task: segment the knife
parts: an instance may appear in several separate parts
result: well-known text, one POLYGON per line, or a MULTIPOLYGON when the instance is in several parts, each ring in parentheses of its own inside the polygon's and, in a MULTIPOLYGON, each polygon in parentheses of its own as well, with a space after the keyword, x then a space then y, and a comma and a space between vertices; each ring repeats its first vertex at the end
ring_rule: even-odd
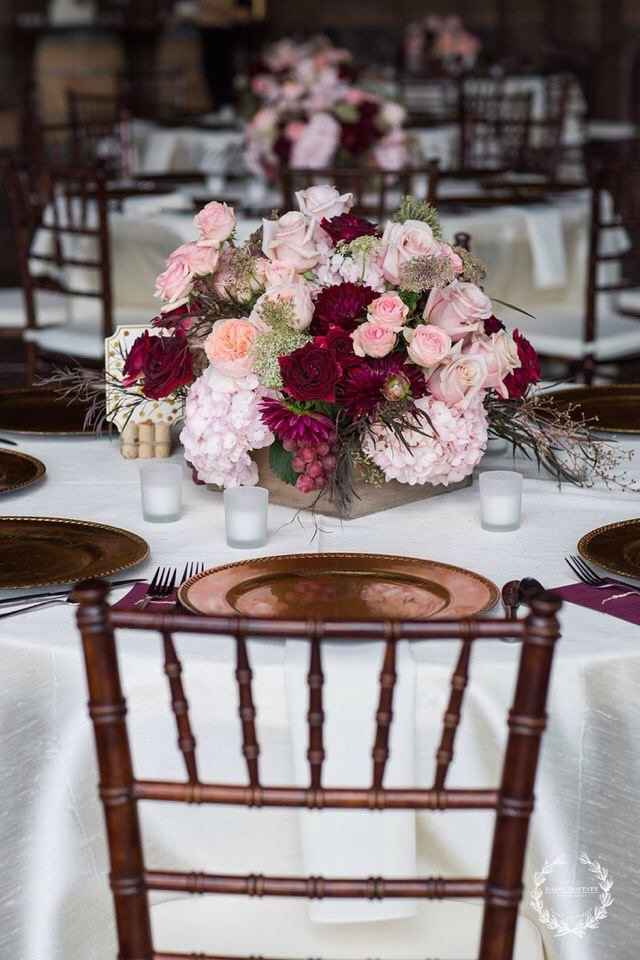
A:
MULTIPOLYGON (((46 598, 51 598, 66 599, 73 591, 75 587, 61 590, 16 596, 0 599, 0 606, 11 606, 19 603, 46 598)), ((147 578, 132 578, 109 582, 111 587, 118 587, 143 582, 147 578)))

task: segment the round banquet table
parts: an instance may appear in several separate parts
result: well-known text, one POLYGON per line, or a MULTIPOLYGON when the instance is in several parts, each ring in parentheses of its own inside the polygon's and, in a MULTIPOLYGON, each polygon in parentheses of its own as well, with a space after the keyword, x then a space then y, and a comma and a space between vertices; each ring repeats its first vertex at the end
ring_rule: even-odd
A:
MULTIPOLYGON (((2 875, 0 881, 0 955, 32 960, 104 960, 115 956, 106 853, 79 640, 72 606, 60 606, 1 622, 0 749, 2 875)), ((635 960, 640 894, 638 822, 640 790, 640 636, 637 626, 567 603, 561 613, 563 632, 552 677, 549 726, 544 740, 522 910, 537 923, 529 902, 534 870, 560 856, 573 865, 582 851, 608 868, 615 883, 609 917, 584 937, 556 938, 538 923, 549 960, 635 960)), ((605 522, 627 519, 639 513, 637 497, 559 488, 527 468, 523 526, 512 534, 482 532, 476 487, 345 523, 323 518, 317 530, 306 513, 297 524, 287 508, 271 507, 269 545, 249 555, 326 551, 364 551, 425 557, 469 567, 501 583, 530 575, 553 587, 572 581, 563 559, 585 532, 605 522)), ((148 539, 152 554, 138 572, 148 577, 159 563, 181 566, 194 559, 213 565, 247 557, 225 545, 222 497, 185 480, 185 513, 177 523, 154 525, 141 519, 137 463, 121 459, 115 441, 92 439, 22 439, 19 447, 47 463, 45 482, 2 499, 3 514, 86 518, 127 528, 148 539)), ((291 812, 188 808, 160 804, 143 806, 143 827, 150 866, 284 874, 301 871, 296 815, 291 812)), ((450 786, 493 785, 498 781, 497 748, 503 743, 505 715, 513 687, 517 644, 483 643, 474 665, 450 786)), ((213 741, 204 760, 207 775, 229 781, 241 776, 232 652, 228 644, 194 639, 192 660, 187 663, 186 688, 200 745, 213 741)), ((181 777, 158 643, 125 635, 121 656, 138 776, 181 777)), ((419 872, 458 875, 485 871, 492 820, 482 813, 420 814, 415 818, 419 872)), ((291 775, 282 643, 252 641, 259 732, 277 778, 291 775)), ((451 644, 417 644, 411 649, 416 665, 416 770, 419 783, 428 783, 447 689, 451 644)), ((239 900, 230 900, 228 922, 237 932, 243 922, 239 900)))

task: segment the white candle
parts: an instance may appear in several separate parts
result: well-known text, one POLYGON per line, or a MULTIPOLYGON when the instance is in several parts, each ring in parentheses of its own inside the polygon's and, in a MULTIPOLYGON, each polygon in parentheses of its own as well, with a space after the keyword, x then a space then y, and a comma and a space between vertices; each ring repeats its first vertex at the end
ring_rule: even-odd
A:
POLYGON ((142 504, 144 519, 151 522, 171 522, 180 518, 182 502, 182 467, 177 464, 163 463, 146 463, 140 470, 142 504))
POLYGON ((263 546, 267 541, 267 530, 268 490, 261 487, 238 487, 225 490, 224 497, 226 537, 228 545, 237 548, 253 548, 263 546))
POLYGON ((483 529, 495 532, 506 532, 515 530, 519 528, 521 520, 522 486, 523 482, 522 475, 514 471, 486 471, 480 474, 479 483, 480 492, 481 522, 483 529))

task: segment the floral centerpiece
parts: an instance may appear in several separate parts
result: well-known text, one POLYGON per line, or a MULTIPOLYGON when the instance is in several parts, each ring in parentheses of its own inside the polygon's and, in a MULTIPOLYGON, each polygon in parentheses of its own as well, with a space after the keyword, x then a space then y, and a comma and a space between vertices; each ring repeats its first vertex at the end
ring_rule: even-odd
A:
POLYGON ((456 15, 448 16, 430 15, 422 19, 411 23, 407 26, 405 34, 405 65, 410 72, 421 72, 428 65, 438 64, 445 72, 452 73, 473 69, 481 49, 481 41, 465 28, 460 17, 456 15))
POLYGON ((334 164, 349 165, 371 164, 382 169, 397 170, 406 165, 410 157, 410 145, 407 133, 402 129, 406 112, 401 105, 355 86, 348 52, 323 43, 297 45, 284 39, 266 51, 263 57, 263 69, 252 77, 251 89, 256 99, 256 107, 247 125, 245 137, 245 161, 252 172, 274 180, 280 167, 320 169, 334 164))
POLYGON ((521 333, 508 331, 494 315, 492 302, 479 286, 485 270, 473 255, 444 241, 434 208, 407 197, 389 222, 381 226, 351 214, 352 197, 324 184, 297 193, 298 209, 268 221, 243 244, 234 242, 235 212, 223 203, 209 203, 195 218, 196 239, 173 252, 156 284, 163 311, 153 322, 160 335, 142 334, 125 360, 120 402, 126 406, 172 394, 185 402, 181 440, 196 481, 227 487, 255 484, 259 477, 254 452, 268 447, 270 469, 312 502, 327 495, 343 514, 348 514, 356 480, 445 487, 469 477, 485 451, 494 408, 497 419, 508 427, 510 412, 540 375, 535 352, 521 333))

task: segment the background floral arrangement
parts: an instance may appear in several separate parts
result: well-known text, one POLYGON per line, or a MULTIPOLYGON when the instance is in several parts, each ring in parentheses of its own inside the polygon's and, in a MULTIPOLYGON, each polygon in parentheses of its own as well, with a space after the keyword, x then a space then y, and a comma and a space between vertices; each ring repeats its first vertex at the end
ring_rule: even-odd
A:
POLYGON ((408 69, 415 72, 425 69, 429 64, 438 63, 445 71, 456 72, 462 69, 470 70, 475 64, 481 49, 481 41, 465 28, 460 17, 455 15, 445 16, 430 15, 422 19, 411 23, 407 26, 405 34, 405 61, 408 69))
POLYGON ((406 165, 409 155, 409 138, 404 130, 405 112, 401 105, 354 86, 354 74, 348 52, 332 46, 322 38, 299 46, 288 40, 281 41, 266 50, 259 71, 253 74, 251 85, 255 106, 247 126, 245 156, 247 165, 252 172, 274 179, 280 166, 319 169, 335 163, 353 165, 368 162, 383 169, 396 170, 406 165))
POLYGON ((122 384, 124 404, 177 393, 185 400, 185 420, 181 439, 196 480, 228 487, 256 483, 259 475, 251 451, 267 447, 273 472, 305 494, 327 493, 346 510, 352 495, 355 472, 374 484, 394 479, 409 484, 450 484, 468 477, 486 449, 493 401, 503 422, 540 376, 536 354, 523 336, 508 331, 494 315, 491 301, 478 285, 485 273, 478 259, 443 240, 434 209, 407 197, 394 217, 382 227, 351 214, 352 196, 321 184, 297 193, 298 209, 268 221, 242 245, 234 243, 235 213, 223 203, 210 203, 194 218, 198 239, 175 250, 155 289, 164 306, 153 322, 161 334, 139 336, 126 359, 122 384))

